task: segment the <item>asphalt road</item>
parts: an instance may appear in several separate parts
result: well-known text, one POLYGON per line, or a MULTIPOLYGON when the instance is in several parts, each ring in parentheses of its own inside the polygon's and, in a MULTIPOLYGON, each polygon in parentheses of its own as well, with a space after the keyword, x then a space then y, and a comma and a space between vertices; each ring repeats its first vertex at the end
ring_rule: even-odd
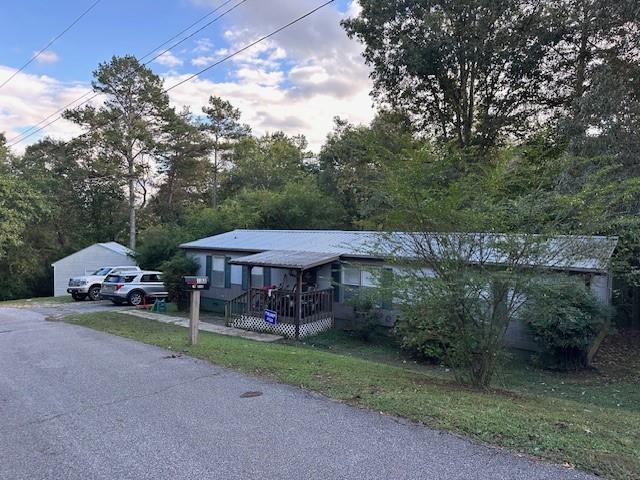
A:
POLYGON ((44 321, 42 314, 24 309, 0 309, 0 479, 10 479, 324 479, 577 479, 592 478, 582 473, 517 456, 506 451, 476 444, 456 436, 415 425, 394 418, 355 408, 295 388, 248 377, 189 357, 171 358, 169 351, 75 326, 44 321), (262 391, 261 397, 240 398, 247 391, 262 391))

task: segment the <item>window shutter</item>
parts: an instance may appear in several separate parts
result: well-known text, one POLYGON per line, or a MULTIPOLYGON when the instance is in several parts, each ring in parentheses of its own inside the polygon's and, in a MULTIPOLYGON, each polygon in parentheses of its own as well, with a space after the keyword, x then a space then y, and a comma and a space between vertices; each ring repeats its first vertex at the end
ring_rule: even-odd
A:
POLYGON ((224 284, 225 288, 230 288, 231 286, 231 265, 229 264, 230 258, 231 257, 225 257, 225 267, 224 265, 225 273, 225 277, 224 284))
POLYGON ((205 273, 208 278, 210 286, 212 283, 212 256, 208 255, 206 257, 206 268, 205 273))
POLYGON ((263 285, 266 286, 271 286, 271 268, 269 267, 264 267, 263 272, 263 285))
POLYGON ((334 289, 334 302, 340 302, 341 290, 341 263, 333 263, 331 267, 331 271, 332 285, 334 289))
POLYGON ((248 288, 248 267, 246 266, 242 266, 242 290, 247 290, 248 288))

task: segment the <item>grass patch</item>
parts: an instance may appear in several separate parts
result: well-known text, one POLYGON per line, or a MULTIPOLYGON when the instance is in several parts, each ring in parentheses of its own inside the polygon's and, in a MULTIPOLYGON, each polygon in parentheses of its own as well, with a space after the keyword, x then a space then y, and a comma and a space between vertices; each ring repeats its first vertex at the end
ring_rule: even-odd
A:
POLYGON ((460 433, 481 441, 506 447, 561 463, 566 462, 603 476, 622 479, 640 479, 640 412, 604 404, 587 403, 537 392, 503 389, 481 392, 458 386, 442 374, 443 369, 428 369, 404 364, 402 358, 392 358, 384 346, 360 347, 348 352, 345 338, 331 349, 297 344, 267 344, 201 332, 199 345, 192 347, 186 343, 186 329, 119 313, 107 312, 69 316, 63 321, 103 331, 181 352, 227 367, 316 391, 348 403, 403 417, 435 427, 460 433))
POLYGON ((35 305, 53 303, 57 304, 64 303, 72 303, 74 302, 73 298, 69 295, 54 297, 40 297, 25 299, 16 299, 12 300, 0 301, 0 306, 7 307, 15 306, 22 307, 31 305, 35 305))
MULTIPOLYGON (((494 387, 519 393, 548 396, 573 400, 586 405, 612 407, 620 408, 640 412, 640 389, 638 385, 640 378, 640 351, 634 351, 627 347, 624 358, 618 355, 614 362, 611 358, 613 353, 606 343, 598 357, 597 370, 589 370, 578 372, 559 372, 547 371, 532 367, 520 356, 512 354, 508 356, 494 383, 494 387)), ((392 337, 382 334, 376 335, 368 343, 347 332, 340 330, 330 330, 303 342, 285 341, 285 343, 295 346, 321 350, 390 364, 431 376, 452 380, 453 376, 449 370, 441 366, 419 363, 403 354, 392 337)), ((619 340, 613 337, 611 343, 615 343, 619 340)))

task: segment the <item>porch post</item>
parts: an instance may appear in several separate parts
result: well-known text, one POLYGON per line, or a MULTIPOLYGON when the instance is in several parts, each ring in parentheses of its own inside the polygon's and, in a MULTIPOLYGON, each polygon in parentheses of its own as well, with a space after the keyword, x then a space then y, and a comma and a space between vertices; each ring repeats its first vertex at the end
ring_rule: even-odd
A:
POLYGON ((247 300, 248 298, 247 305, 247 311, 249 314, 253 313, 252 290, 252 266, 248 264, 247 269, 247 300))
POLYGON ((295 335, 296 339, 299 339, 301 318, 302 316, 302 307, 301 303, 302 291, 302 269, 297 270, 297 277, 296 296, 295 329, 295 335))

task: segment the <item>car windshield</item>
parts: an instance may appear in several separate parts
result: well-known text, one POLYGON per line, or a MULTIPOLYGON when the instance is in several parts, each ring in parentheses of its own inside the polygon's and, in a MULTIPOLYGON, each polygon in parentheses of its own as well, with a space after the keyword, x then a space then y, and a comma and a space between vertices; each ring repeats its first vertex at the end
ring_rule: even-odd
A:
POLYGON ((101 267, 101 268, 92 273, 92 275, 99 276, 104 276, 106 275, 110 272, 111 268, 112 267, 101 267))

